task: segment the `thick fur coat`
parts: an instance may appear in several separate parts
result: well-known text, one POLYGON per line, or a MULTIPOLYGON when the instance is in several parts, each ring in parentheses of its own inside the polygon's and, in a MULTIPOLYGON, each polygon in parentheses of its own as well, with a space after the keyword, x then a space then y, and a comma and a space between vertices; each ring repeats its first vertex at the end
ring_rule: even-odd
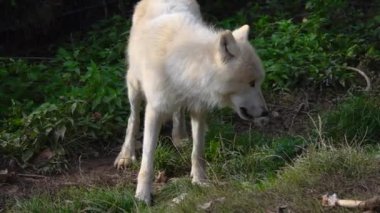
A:
POLYGON ((136 135, 139 130, 141 101, 146 100, 144 128, 143 152, 136 193, 137 198, 147 203, 151 202, 153 170, 153 156, 162 122, 169 117, 173 117, 173 141, 177 146, 186 135, 183 111, 189 111, 191 120, 193 146, 191 175, 193 184, 205 184, 207 181, 203 156, 205 131, 206 127, 205 116, 206 111, 211 108, 228 106, 234 109, 242 119, 250 120, 266 118, 268 114, 266 104, 261 91, 261 85, 265 76, 262 64, 254 49, 248 41, 249 26, 245 25, 233 31, 225 30, 215 30, 204 23, 201 16, 198 3, 194 0, 142 0, 136 6, 133 17, 133 22, 126 52, 128 64, 127 79, 128 95, 131 107, 131 114, 129 118, 125 141, 115 163, 118 168, 124 168, 136 159, 135 154, 136 135))

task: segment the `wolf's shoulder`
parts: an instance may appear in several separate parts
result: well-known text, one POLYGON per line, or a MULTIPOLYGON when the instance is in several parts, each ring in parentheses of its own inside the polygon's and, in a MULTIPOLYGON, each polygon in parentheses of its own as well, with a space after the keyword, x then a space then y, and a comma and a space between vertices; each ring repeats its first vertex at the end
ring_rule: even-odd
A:
POLYGON ((142 20, 149 20, 157 18, 163 15, 167 15, 179 13, 182 13, 201 19, 201 16, 199 6, 196 0, 143 0, 138 2, 135 8, 133 16, 133 23, 136 23, 142 20))

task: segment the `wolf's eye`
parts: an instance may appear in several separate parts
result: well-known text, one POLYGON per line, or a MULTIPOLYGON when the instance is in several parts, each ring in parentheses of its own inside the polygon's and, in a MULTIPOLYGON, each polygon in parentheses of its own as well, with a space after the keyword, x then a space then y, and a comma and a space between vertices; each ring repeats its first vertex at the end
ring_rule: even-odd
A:
POLYGON ((255 81, 252 81, 248 84, 252 87, 255 87, 255 81))

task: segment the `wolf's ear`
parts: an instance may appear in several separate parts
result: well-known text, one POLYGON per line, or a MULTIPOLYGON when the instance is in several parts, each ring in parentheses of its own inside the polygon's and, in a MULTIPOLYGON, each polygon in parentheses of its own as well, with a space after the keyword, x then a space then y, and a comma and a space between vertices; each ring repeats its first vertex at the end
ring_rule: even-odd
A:
POLYGON ((235 39, 240 41, 244 41, 248 40, 249 31, 250 27, 247 25, 243 25, 243 26, 233 31, 233 35, 235 39))
POLYGON ((221 60, 224 62, 226 62, 232 59, 237 56, 240 52, 239 48, 235 39, 231 32, 232 31, 227 30, 223 32, 220 35, 218 46, 218 51, 220 55, 221 60))

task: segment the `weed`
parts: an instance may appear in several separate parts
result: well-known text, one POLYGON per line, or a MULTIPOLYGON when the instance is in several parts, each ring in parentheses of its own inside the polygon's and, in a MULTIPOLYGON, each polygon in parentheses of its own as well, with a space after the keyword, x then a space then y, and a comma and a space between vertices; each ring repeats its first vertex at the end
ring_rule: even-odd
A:
POLYGON ((375 144, 379 142, 380 138, 380 117, 379 104, 380 102, 378 97, 371 95, 365 96, 351 97, 346 101, 340 105, 335 110, 328 113, 324 116, 325 124, 325 134, 326 136, 334 139, 334 141, 344 141, 351 143, 358 141, 364 144, 375 144))
POLYGON ((165 170, 167 176, 178 176, 182 174, 186 174, 189 173, 191 167, 190 164, 190 153, 191 149, 190 144, 186 144, 186 146, 179 148, 175 148, 172 144, 164 143, 169 141, 161 140, 160 141, 155 151, 154 157, 155 161, 155 168, 162 171, 165 170))

